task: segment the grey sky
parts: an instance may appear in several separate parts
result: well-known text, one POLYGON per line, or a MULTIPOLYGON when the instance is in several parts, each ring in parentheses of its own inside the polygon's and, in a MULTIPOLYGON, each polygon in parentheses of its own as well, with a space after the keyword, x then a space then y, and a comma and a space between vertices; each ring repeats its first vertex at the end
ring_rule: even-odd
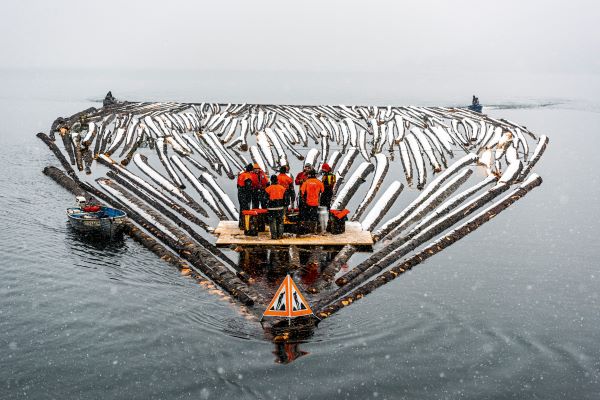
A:
POLYGON ((4 2, 0 16, 0 68, 38 67, 188 69, 347 71, 397 71, 412 73, 459 70, 465 68, 480 68, 489 71, 504 69, 549 72, 600 72, 600 22, 599 3, 594 1, 410 1, 206 1, 143 1, 107 0, 94 2, 80 1, 24 1, 4 2))

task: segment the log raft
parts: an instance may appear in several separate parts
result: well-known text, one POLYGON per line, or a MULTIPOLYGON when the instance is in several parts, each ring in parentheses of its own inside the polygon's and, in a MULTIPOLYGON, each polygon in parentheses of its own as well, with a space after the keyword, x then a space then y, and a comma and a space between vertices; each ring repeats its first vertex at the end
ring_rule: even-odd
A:
MULTIPOLYGON (((155 254, 161 259, 176 267, 185 274, 187 270, 195 270, 190 275, 200 283, 210 282, 200 274, 197 271, 190 263, 173 253, 155 239, 129 221, 125 222, 124 232, 134 240, 142 245, 155 254)), ((82 189, 74 180, 67 176, 60 170, 53 166, 48 166, 43 169, 43 173, 73 194, 77 196, 83 196, 96 203, 102 203, 82 189)))
POLYGON ((505 197, 496 204, 491 206, 475 217, 434 242, 420 251, 416 254, 401 262, 396 266, 380 275, 366 284, 351 292, 346 294, 337 301, 319 305, 316 315, 322 320, 329 317, 336 312, 369 294, 379 287, 395 279, 415 266, 419 264, 453 244, 495 217, 515 202, 522 198, 533 189, 542 183, 542 179, 534 173, 527 181, 516 190, 505 197))
MULTIPOLYGON (((532 155, 526 138, 539 139, 526 128, 510 121, 495 119, 463 109, 436 107, 314 106, 183 103, 118 102, 110 95, 100 109, 91 108, 53 122, 49 136, 38 134, 55 155, 68 175, 53 167, 46 168, 44 173, 72 192, 95 197, 107 204, 123 209, 131 218, 125 232, 164 259, 203 280, 205 276, 240 303, 255 306, 251 309, 259 315, 272 293, 261 293, 252 278, 216 246, 238 246, 247 250, 255 246, 271 246, 264 254, 289 246, 295 250, 294 266, 301 275, 308 269, 301 264, 330 261, 312 283, 300 284, 320 318, 326 318, 465 236, 541 183, 541 178, 529 175, 545 150, 548 140, 542 134, 532 155), (207 218, 222 218, 236 210, 220 185, 218 174, 228 185, 239 167, 251 160, 274 169, 282 162, 306 159, 317 165, 325 161, 331 151, 330 162, 339 178, 335 189, 334 208, 358 204, 344 235, 325 235, 272 241, 264 235, 254 238, 245 236, 237 229, 237 221, 222 221, 214 232, 219 236, 214 243, 201 234, 214 233, 207 218), (396 216, 380 226, 384 216, 392 208, 405 185, 396 180, 390 185, 385 175, 389 168, 399 180, 403 168, 407 186, 413 187, 413 176, 421 193, 396 216), (376 245, 379 250, 337 280, 338 290, 329 289, 343 265, 351 265, 354 253, 376 245), (488 172, 504 176, 490 176, 458 194, 453 193, 483 164, 488 172), (462 221, 488 205, 517 182, 525 182, 515 191, 467 222, 462 221), (108 179, 90 180, 94 159, 108 168, 108 179), (455 229, 418 253, 418 247, 450 229, 455 229), (468 153, 446 169, 447 161, 454 157, 453 150, 468 153), (105 151, 123 156, 120 165, 101 154, 105 151), (340 251, 332 258, 319 256, 329 246, 340 251), (181 171, 192 184, 185 191, 178 175, 181 171), (164 171, 153 170, 146 162, 146 156, 155 157, 151 165, 164 167, 164 171), (475 193, 497 181, 496 186, 471 200, 475 193), (159 187, 128 169, 139 169, 159 187), (58 148, 54 141, 57 132, 61 136, 64 150, 58 148), (373 171, 374 176, 367 190, 361 186, 373 171), (366 162, 353 166, 359 152, 366 162), (387 189, 371 208, 381 188, 387 189), (402 156, 393 166, 395 150, 402 156), (197 170, 211 177, 197 178, 197 170), (401 257, 408 257, 396 266, 401 257), (315 251, 307 256, 306 249, 315 251)), ((271 326, 281 328, 284 336, 290 331, 276 321, 271 326)), ((309 326, 315 321, 301 319, 297 324, 309 326)))
MULTIPOLYGON (((59 184, 78 194, 86 193, 88 198, 93 197, 98 198, 113 207, 123 209, 129 217, 155 237, 176 251, 216 284, 227 292, 234 298, 243 304, 251 306, 255 303, 263 302, 261 295, 255 292, 241 281, 206 250, 202 248, 191 240, 184 237, 180 242, 171 238, 153 224, 125 204, 117 202, 91 185, 80 181, 72 179, 73 184, 69 183, 57 175, 55 170, 47 169, 48 175, 59 184), (74 184, 79 188, 75 190, 74 184)), ((40 132, 39 137, 52 148, 53 142, 44 134, 40 132)), ((68 171, 75 173, 67 162, 68 171)))

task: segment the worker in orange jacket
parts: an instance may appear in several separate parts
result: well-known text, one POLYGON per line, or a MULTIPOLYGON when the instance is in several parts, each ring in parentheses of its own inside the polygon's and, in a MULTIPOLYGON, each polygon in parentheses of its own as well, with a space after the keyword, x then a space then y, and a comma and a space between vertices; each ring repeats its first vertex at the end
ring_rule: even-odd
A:
POLYGON ((283 235, 284 227, 283 223, 284 211, 284 205, 286 188, 282 185, 278 183, 278 176, 272 175, 270 179, 271 183, 265 190, 268 198, 267 206, 269 222, 270 224, 271 239, 280 239, 283 235))
POLYGON ((266 208, 266 200, 265 189, 268 184, 268 180, 264 172, 257 163, 253 163, 252 180, 252 208, 266 208))
MULTIPOLYGON (((304 166, 303 170, 297 174, 295 180, 295 184, 298 185, 299 191, 303 183, 308 179, 309 175, 308 177, 309 172, 314 169, 310 163, 306 163, 304 166)), ((299 195, 298 198, 298 207, 301 215, 304 211, 303 210, 305 205, 303 199, 301 195, 299 195)))
POLYGON ((287 210, 287 208, 293 208, 295 200, 294 180, 288 175, 289 167, 287 166, 282 166, 279 171, 280 172, 277 176, 277 183, 281 185, 286 189, 284 201, 284 206, 287 210))
POLYGON ((252 164, 248 164, 243 171, 238 174, 237 183, 238 197, 240 213, 239 216, 239 228, 243 230, 243 216, 242 212, 251 208, 252 186, 252 172, 253 168, 252 164))
POLYGON ((325 189, 323 183, 316 178, 316 172, 312 170, 308 172, 308 179, 304 181, 300 189, 301 198, 303 199, 304 205, 303 210, 301 210, 300 220, 304 222, 308 222, 310 223, 304 225, 309 227, 309 231, 314 232, 316 229, 316 224, 318 220, 318 207, 320 203, 320 198, 325 189))

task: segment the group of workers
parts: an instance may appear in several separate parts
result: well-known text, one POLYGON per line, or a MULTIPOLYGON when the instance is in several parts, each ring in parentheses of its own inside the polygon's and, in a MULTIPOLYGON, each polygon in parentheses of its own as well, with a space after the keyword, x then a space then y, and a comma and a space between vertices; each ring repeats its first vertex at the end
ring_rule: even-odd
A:
POLYGON ((237 179, 238 197, 240 208, 240 230, 244 227, 243 211, 258 208, 267 209, 272 239, 280 239, 283 234, 283 222, 285 213, 296 208, 296 199, 298 204, 299 218, 299 224, 304 221, 317 223, 318 217, 318 207, 323 206, 330 209, 336 181, 336 177, 328 164, 324 162, 321 166, 321 179, 317 179, 317 172, 311 164, 305 164, 303 170, 293 179, 289 172, 289 166, 281 166, 278 174, 271 175, 269 180, 258 164, 248 164, 244 171, 240 172, 237 179), (299 187, 299 196, 296 196, 294 184, 299 187))

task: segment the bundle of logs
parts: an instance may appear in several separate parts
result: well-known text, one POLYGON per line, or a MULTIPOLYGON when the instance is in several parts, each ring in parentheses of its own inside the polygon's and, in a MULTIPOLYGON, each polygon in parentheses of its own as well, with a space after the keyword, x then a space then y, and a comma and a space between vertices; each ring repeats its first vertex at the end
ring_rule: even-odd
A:
MULTIPOLYGON (((119 102, 110 95, 100 109, 91 108, 54 122, 48 134, 37 134, 56 156, 63 169, 47 166, 44 173, 71 192, 125 211, 130 218, 125 233, 167 262, 201 281, 209 280, 257 315, 261 315, 274 292, 258 288, 252 278, 229 256, 215 246, 212 225, 220 220, 237 218, 238 212, 225 187, 235 188, 234 177, 249 163, 256 163, 265 171, 275 171, 284 165, 300 168, 304 162, 316 167, 327 162, 338 176, 332 207, 342 209, 352 203, 356 210, 350 217, 374 235, 375 252, 359 264, 352 266, 352 257, 358 249, 351 245, 344 246, 328 265, 323 266, 316 281, 303 287, 318 318, 324 319, 397 277, 475 230, 540 184, 542 180, 532 170, 545 150, 548 140, 513 122, 462 109, 437 107, 308 106, 240 104, 119 102), (399 212, 382 223, 388 212, 394 209, 399 212), (403 199, 402 193, 414 194, 414 199, 403 199), (349 270, 340 276, 341 267, 349 265, 349 270), (362 187, 372 174, 370 185, 362 187), (56 144, 59 135, 62 149, 56 144)), ((303 319, 302 323, 312 324, 315 320, 303 319)))

